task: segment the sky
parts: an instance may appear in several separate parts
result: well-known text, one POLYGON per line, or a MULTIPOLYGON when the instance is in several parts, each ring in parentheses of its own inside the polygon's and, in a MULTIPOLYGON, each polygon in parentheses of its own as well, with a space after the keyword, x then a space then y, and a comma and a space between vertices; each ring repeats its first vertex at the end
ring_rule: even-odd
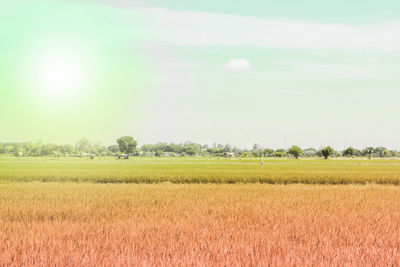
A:
POLYGON ((38 141, 57 143, 74 143, 83 137, 108 145, 115 143, 116 138, 126 135, 134 136, 140 145, 145 143, 190 141, 205 144, 222 143, 245 148, 257 143, 265 147, 279 148, 295 144, 304 148, 330 145, 340 150, 348 147, 384 146, 393 149, 400 149, 400 126, 398 119, 400 112, 400 2, 396 0, 355 0, 351 1, 303 0, 205 0, 201 1, 177 0, 15 0, 11 1, 0 0, 0 142, 13 141, 38 141))

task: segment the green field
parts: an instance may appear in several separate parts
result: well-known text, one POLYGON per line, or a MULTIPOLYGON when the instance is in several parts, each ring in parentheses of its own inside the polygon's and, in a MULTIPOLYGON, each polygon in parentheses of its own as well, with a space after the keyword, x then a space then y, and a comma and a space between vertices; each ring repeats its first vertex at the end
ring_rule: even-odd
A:
POLYGON ((247 159, 237 158, 231 159, 209 158, 132 158, 128 160, 119 160, 112 158, 99 158, 92 160, 85 158, 81 159, 75 158, 0 158, 0 182, 29 182, 33 181, 46 182, 78 182, 101 183, 162 183, 166 182, 175 183, 265 183, 278 184, 295 183, 318 184, 364 184, 368 183, 387 184, 400 184, 400 160, 334 159, 325 160, 319 159, 247 159), (264 165, 259 164, 263 161, 264 165))

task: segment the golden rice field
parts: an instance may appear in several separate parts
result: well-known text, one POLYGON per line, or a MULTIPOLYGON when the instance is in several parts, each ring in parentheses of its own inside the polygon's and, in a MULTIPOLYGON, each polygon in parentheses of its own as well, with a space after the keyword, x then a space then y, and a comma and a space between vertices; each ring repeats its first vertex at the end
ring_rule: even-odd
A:
POLYGON ((264 165, 260 165, 260 159, 135 158, 128 160, 104 159, 0 158, 0 266, 398 266, 400 262, 400 160, 279 160, 263 159, 264 165))
POLYGON ((4 183, 0 185, 0 266, 254 266, 395 266, 400 264, 400 187, 389 185, 299 185, 239 184, 129 184, 35 183, 4 183))
POLYGON ((369 160, 365 159, 349 160, 340 160, 332 159, 328 160, 262 159, 255 159, 179 158, 133 158, 129 160, 119 160, 112 158, 97 159, 93 160, 85 159, 47 158, 0 158, 0 182, 28 182, 32 181, 51 182, 57 181, 62 182, 122 183, 159 183, 163 182, 178 183, 268 183, 275 184, 298 183, 321 184, 364 184, 368 183, 385 184, 400 184, 400 160, 369 160), (259 164, 264 160, 264 165, 259 164))

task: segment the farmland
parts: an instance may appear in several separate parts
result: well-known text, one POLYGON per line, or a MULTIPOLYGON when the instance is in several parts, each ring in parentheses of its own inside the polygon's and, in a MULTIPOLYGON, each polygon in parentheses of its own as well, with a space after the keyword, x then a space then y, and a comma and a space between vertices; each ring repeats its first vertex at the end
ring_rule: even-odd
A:
POLYGON ((146 265, 205 265, 210 266, 233 265, 318 265, 322 266, 333 265, 394 265, 400 261, 400 188, 396 186, 378 185, 269 185, 251 184, 231 185, 121 184, 29 183, 0 184, 0 261, 3 266, 35 265, 40 266, 53 266, 146 265))
POLYGON ((397 265, 400 261, 400 161, 355 159, 343 160, 319 160, 263 159, 264 165, 260 164, 260 159, 174 158, 134 158, 127 160, 118 160, 111 158, 84 159, 62 158, 0 158, 0 266, 111 266, 164 266, 273 265, 317 265, 321 266, 366 265, 397 265))
POLYGON ((159 183, 163 182, 178 183, 267 183, 276 184, 294 183, 317 184, 364 184, 368 183, 385 184, 400 184, 400 160, 369 160, 365 159, 345 160, 330 160, 314 159, 310 160, 278 159, 261 159, 257 158, 247 159, 238 158, 234 159, 205 158, 133 158, 129 160, 119 160, 112 158, 100 158, 95 160, 66 158, 0 158, 0 182, 29 182, 33 181, 48 182, 81 182, 104 183, 159 183), (260 165, 260 161, 264 161, 264 166, 260 165))

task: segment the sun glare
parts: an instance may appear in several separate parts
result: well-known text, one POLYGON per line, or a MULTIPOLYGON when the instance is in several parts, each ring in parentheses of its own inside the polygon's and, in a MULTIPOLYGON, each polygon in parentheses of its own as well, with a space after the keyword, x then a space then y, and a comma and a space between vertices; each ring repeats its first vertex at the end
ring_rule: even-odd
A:
POLYGON ((79 56, 75 54, 67 52, 62 51, 58 53, 49 54, 44 57, 40 63, 39 74, 38 78, 41 84, 45 88, 56 93, 66 93, 69 91, 74 91, 78 89, 82 84, 84 77, 83 71, 79 56))
POLYGON ((33 80, 35 91, 43 97, 61 101, 75 99, 84 90, 87 85, 89 77, 89 68, 86 55, 78 50, 65 47, 55 47, 48 49, 44 49, 36 54, 33 63, 34 67, 33 80))

